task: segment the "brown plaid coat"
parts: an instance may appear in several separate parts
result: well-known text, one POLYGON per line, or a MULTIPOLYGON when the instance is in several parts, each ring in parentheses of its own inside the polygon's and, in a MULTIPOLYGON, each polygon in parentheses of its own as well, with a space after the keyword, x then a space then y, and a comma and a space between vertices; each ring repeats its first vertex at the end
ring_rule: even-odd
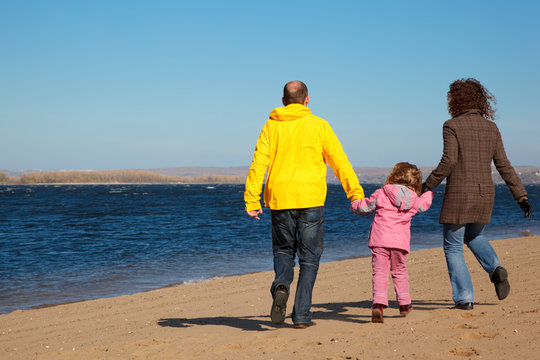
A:
POLYGON ((443 130, 444 148, 442 157, 438 165, 431 173, 426 180, 426 185, 432 189, 436 187, 446 178, 447 180, 439 222, 443 224, 489 223, 495 196, 495 189, 492 179, 492 172, 491 165, 492 161, 516 200, 527 193, 514 169, 507 158, 500 133, 495 123, 482 117, 478 110, 469 110, 463 114, 444 122, 443 130))

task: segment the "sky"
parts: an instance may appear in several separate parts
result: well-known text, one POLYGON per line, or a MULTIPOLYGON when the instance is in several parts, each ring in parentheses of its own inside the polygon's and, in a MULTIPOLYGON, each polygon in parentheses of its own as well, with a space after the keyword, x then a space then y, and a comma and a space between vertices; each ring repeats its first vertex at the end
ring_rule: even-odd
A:
POLYGON ((446 99, 449 84, 459 78, 476 77, 497 99, 497 119, 507 153, 513 165, 540 166, 540 125, 538 108, 540 89, 540 2, 534 1, 314 1, 162 1, 72 0, 22 1, 0 0, 0 170, 69 170, 145 169, 187 166, 250 166, 258 135, 272 110, 280 105, 284 83, 293 79, 306 82, 310 95, 310 111, 329 121, 353 166, 390 167, 403 160, 422 166, 436 166, 442 153, 442 123, 449 118, 446 99))

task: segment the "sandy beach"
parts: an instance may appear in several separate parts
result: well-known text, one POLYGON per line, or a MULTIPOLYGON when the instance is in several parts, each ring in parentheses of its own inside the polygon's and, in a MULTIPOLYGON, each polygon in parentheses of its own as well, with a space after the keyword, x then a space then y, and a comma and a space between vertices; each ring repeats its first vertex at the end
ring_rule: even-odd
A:
MULTIPOLYGON (((126 296, 81 302, 0 315, 0 359, 11 359, 318 359, 536 359, 540 357, 540 279, 540 236, 527 237, 491 241, 504 266, 508 269, 512 291, 507 299, 499 301, 487 276, 467 249, 466 256, 475 287, 475 309, 470 311, 452 309, 451 292, 442 248, 415 251, 409 255, 408 262, 414 309, 407 317, 400 317, 395 300, 385 309, 385 324, 371 324, 371 274, 370 257, 321 264, 313 300, 314 320, 318 325, 305 329, 294 329, 289 316, 282 326, 272 324, 268 315, 271 305, 269 286, 273 278, 272 271, 217 279, 126 296)), ((288 304, 288 316, 292 308, 292 295, 288 304)), ((390 299, 396 299, 391 286, 389 292, 390 299)))

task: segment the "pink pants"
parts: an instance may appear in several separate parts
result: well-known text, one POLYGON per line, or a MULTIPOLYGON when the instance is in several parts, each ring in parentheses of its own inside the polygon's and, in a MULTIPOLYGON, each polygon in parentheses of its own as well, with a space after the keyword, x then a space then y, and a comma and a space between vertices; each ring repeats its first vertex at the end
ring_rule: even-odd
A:
POLYGON ((409 292, 409 287, 408 274, 406 264, 406 258, 407 252, 404 250, 389 248, 376 247, 371 249, 372 255, 372 266, 373 276, 372 280, 373 286, 373 303, 376 303, 388 306, 388 279, 389 267, 391 273, 397 300, 399 305, 406 305, 411 304, 411 300, 409 292))

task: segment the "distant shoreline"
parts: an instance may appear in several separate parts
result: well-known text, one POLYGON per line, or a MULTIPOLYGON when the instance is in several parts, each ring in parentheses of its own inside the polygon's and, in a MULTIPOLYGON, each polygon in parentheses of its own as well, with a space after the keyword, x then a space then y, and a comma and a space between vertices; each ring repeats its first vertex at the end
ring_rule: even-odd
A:
MULTIPOLYGON (((116 184, 121 185, 136 184, 140 185, 163 184, 244 184, 250 167, 184 167, 138 170, 68 170, 46 171, 0 171, 0 185, 112 185, 116 184)), ((392 168, 360 167, 353 167, 361 184, 383 184, 392 168)), ((540 166, 514 166, 524 185, 540 184, 540 166)), ((329 167, 327 174, 327 183, 340 183, 329 167)), ((505 183, 493 166, 492 170, 493 180, 495 184, 505 183)), ((424 176, 428 175, 435 167, 421 167, 424 176)))

